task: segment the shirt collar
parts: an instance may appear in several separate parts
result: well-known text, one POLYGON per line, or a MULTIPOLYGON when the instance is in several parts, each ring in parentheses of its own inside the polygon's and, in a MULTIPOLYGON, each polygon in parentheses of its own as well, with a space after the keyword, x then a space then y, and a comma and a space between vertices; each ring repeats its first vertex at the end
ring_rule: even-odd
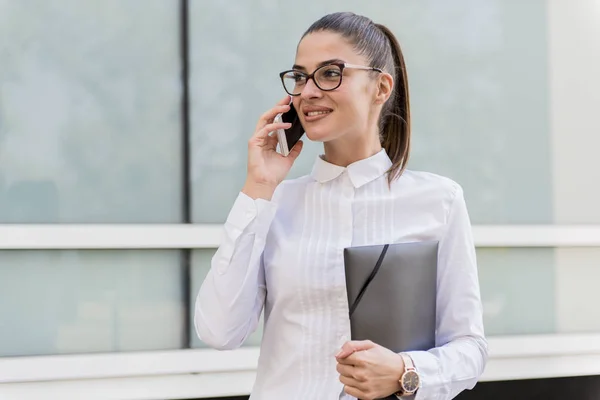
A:
POLYGON ((345 167, 332 164, 324 160, 322 155, 318 157, 312 169, 311 176, 318 182, 323 183, 335 179, 345 171, 347 171, 350 179, 354 187, 358 188, 384 175, 392 165, 392 163, 384 148, 382 150, 370 157, 355 162, 345 167))

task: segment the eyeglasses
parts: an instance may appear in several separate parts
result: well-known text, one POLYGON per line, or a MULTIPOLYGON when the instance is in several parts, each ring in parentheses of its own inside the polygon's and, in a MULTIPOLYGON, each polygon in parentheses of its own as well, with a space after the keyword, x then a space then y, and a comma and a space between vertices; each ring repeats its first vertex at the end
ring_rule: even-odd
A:
POLYGON ((344 68, 371 71, 375 71, 379 73, 383 72, 380 68, 369 67, 344 63, 330 63, 317 68, 311 75, 298 70, 290 70, 279 73, 282 81, 285 90, 290 96, 299 96, 310 78, 313 79, 316 86, 323 91, 331 91, 336 89, 341 85, 344 68))

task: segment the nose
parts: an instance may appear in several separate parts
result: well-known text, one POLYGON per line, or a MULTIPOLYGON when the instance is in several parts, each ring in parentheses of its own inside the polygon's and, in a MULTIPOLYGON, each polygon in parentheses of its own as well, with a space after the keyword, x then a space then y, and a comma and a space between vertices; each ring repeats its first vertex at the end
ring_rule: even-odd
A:
POLYGON ((320 98, 322 95, 322 91, 318 88, 314 82, 314 79, 308 79, 301 93, 301 98, 305 99, 309 99, 320 98))

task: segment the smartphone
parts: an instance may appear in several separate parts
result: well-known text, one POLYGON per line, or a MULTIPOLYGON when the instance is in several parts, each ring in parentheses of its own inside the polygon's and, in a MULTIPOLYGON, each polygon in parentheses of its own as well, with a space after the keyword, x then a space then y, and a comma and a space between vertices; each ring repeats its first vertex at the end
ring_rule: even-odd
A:
POLYGON ((290 110, 284 114, 279 114, 274 118, 274 122, 287 122, 293 125, 288 129, 277 129, 277 135, 279 147, 281 155, 288 156, 290 151, 305 133, 303 126, 302 126, 296 110, 290 101, 290 110))

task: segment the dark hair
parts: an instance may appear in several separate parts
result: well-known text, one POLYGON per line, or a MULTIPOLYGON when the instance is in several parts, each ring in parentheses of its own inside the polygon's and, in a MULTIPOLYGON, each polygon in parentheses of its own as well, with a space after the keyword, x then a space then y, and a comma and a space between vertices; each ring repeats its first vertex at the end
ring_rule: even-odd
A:
POLYGON ((339 34, 353 45, 358 54, 366 56, 371 66, 381 69, 391 74, 394 79, 394 87, 391 95, 383 107, 379 120, 379 129, 382 146, 386 151, 393 163, 388 172, 388 182, 390 183, 402 174, 409 158, 410 148, 410 111, 408 81, 405 63, 400 46, 395 36, 387 27, 375 23, 369 18, 349 12, 340 12, 326 15, 311 25, 301 38, 313 32, 324 31, 331 31, 339 34))

